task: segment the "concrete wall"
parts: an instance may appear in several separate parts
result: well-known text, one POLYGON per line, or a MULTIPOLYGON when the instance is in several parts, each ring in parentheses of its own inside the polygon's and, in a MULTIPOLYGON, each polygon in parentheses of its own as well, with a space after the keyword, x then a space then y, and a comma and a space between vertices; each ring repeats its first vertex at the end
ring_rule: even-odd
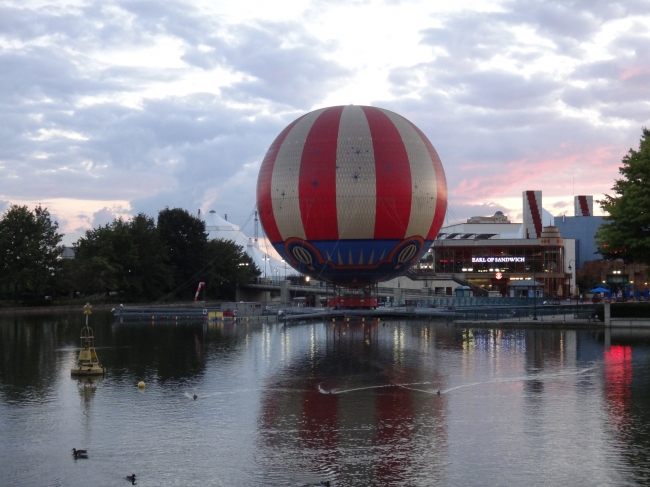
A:
POLYGON ((271 300, 269 291, 254 289, 246 288, 242 288, 238 286, 236 292, 236 301, 253 302, 268 302, 271 300))

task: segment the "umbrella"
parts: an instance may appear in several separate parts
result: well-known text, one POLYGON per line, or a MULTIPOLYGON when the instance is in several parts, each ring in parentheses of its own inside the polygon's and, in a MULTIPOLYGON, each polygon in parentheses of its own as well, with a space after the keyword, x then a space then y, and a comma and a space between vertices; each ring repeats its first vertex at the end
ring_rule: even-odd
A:
POLYGON ((558 288, 557 292, 557 296, 563 296, 563 289, 562 285, 559 285, 558 288))
POLYGON ((610 294, 610 290, 601 287, 597 287, 589 291, 591 293, 603 293, 607 295, 608 297, 610 294))

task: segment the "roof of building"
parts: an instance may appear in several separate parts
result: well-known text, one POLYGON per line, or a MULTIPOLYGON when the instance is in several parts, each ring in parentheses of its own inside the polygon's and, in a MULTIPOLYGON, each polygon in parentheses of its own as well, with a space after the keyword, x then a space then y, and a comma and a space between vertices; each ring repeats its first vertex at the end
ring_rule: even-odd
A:
POLYGON ((260 239, 256 240, 245 235, 239 226, 229 222, 215 213, 210 213, 206 221, 206 229, 209 233, 209 238, 216 239, 232 240, 238 245, 242 246, 244 250, 251 258, 260 270, 266 277, 278 279, 283 278, 289 273, 296 272, 284 262, 266 239, 260 239))

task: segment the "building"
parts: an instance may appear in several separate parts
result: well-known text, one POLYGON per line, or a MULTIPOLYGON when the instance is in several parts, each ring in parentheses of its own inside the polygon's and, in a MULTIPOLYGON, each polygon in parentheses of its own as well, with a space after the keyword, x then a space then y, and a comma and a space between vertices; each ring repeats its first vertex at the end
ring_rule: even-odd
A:
POLYGON ((489 217, 479 216, 475 216, 468 219, 466 223, 510 223, 507 217, 501 211, 497 211, 493 216, 489 217))
POLYGON ((230 240, 241 246, 261 271, 262 279, 267 279, 273 281, 285 280, 288 274, 295 274, 295 271, 282 260, 267 240, 248 237, 243 233, 240 227, 229 222, 225 218, 221 218, 213 209, 205 219, 206 225, 206 229, 209 233, 209 239, 219 239, 230 240))
POLYGON ((542 191, 524 191, 522 195, 523 223, 513 223, 500 212, 491 217, 471 217, 467 222, 443 227, 432 247, 430 263, 433 273, 442 280, 466 281, 476 291, 514 297, 521 294, 521 289, 532 290, 537 286, 513 285, 518 281, 538 282, 542 287, 544 296, 568 296, 574 294, 576 282, 576 272, 595 251, 594 236, 603 218, 592 216, 593 198, 589 196, 577 196, 575 201, 577 217, 552 217, 542 206, 542 191))
POLYGON ((510 284, 520 280, 528 280, 537 281, 543 284, 544 294, 550 296, 571 294, 571 283, 575 283, 575 268, 568 270, 568 261, 575 260, 574 251, 575 245, 573 239, 565 240, 555 226, 547 226, 542 229, 539 238, 497 238, 480 238, 487 232, 470 237, 463 235, 458 238, 441 238, 435 241, 433 247, 433 262, 435 274, 459 276, 474 287, 490 291, 497 291, 499 295, 515 297, 514 289, 510 289, 510 284))
POLYGON ((74 259, 76 251, 75 251, 74 247, 64 246, 63 245, 63 249, 61 257, 63 259, 74 259))
POLYGON ((575 259, 577 268, 582 269, 586 261, 599 260, 601 257, 597 250, 594 237, 600 225, 604 222, 604 218, 600 216, 593 216, 593 196, 575 196, 574 201, 575 216, 572 217, 568 216, 556 217, 555 224, 562 235, 566 238, 574 239, 576 243, 575 259))

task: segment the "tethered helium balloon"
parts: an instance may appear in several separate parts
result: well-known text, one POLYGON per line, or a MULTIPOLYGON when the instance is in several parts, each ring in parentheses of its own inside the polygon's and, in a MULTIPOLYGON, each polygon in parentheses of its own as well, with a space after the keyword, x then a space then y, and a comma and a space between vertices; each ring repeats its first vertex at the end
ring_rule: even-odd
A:
POLYGON ((428 249, 437 235, 443 222, 447 204, 447 188, 443 167, 433 146, 424 134, 412 123, 396 113, 376 107, 348 105, 319 109, 306 114, 291 123, 279 134, 267 152, 259 172, 257 187, 257 205, 262 225, 268 238, 282 258, 300 273, 341 286, 359 287, 394 278, 405 273, 428 249))

